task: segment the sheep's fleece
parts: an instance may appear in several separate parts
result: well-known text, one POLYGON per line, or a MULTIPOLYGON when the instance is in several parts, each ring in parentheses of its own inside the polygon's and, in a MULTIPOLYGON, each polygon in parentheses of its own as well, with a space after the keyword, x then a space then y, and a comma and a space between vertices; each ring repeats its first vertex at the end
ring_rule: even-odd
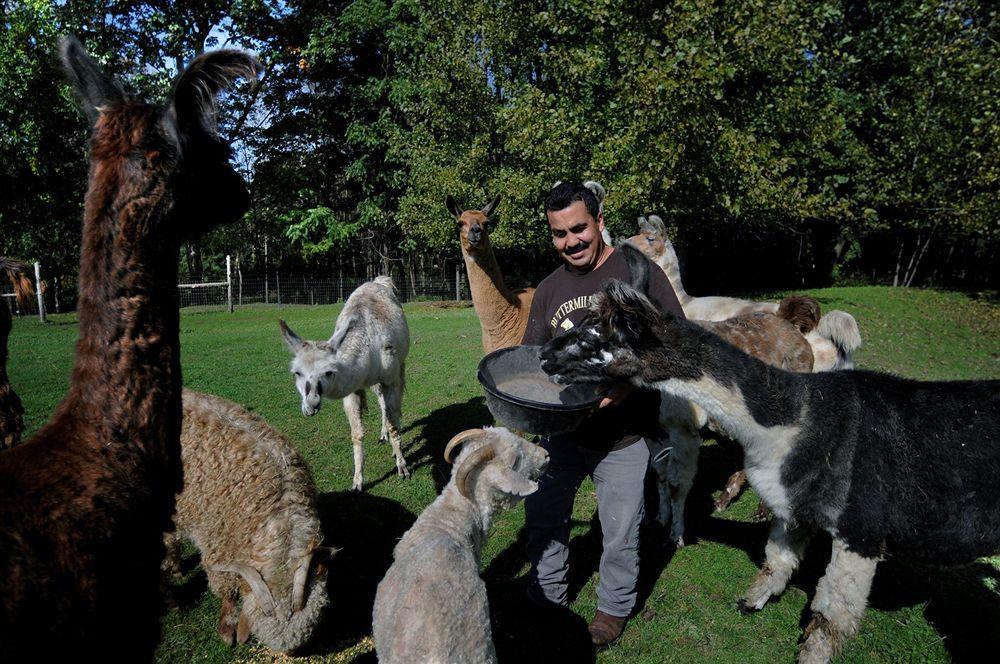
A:
POLYGON ((319 557, 328 550, 318 546, 323 536, 317 511, 315 486, 305 461, 291 443, 259 417, 230 402, 217 397, 186 390, 183 395, 183 424, 181 440, 185 490, 177 497, 176 532, 167 536, 168 556, 164 568, 178 570, 179 539, 188 538, 198 546, 211 590, 223 600, 222 623, 233 623, 240 614, 239 638, 246 641, 250 632, 271 649, 284 652, 293 650, 307 641, 328 600, 325 569, 319 557), (253 583, 232 570, 236 566, 246 566, 258 571, 275 606, 269 615, 257 592, 250 590, 253 583), (303 608, 294 611, 293 586, 297 570, 305 583, 305 593, 299 601, 303 608), (226 598, 236 599, 242 595, 242 613, 227 616, 226 598))

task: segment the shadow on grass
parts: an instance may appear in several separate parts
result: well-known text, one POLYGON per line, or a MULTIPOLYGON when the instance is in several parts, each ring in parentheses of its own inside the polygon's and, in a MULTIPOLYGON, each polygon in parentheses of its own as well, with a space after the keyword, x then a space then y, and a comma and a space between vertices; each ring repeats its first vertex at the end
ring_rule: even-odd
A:
MULTIPOLYGON (((483 573, 489 599, 494 643, 500 662, 594 662, 595 655, 587 628, 587 621, 568 608, 555 606, 539 607, 528 600, 526 594, 526 577, 516 578, 526 562, 527 529, 522 528, 514 542, 494 558, 483 573)), ((580 549, 579 537, 571 543, 571 571, 574 564, 574 552, 580 549)))
POLYGON ((341 549, 332 560, 327 585, 332 604, 316 629, 314 639, 301 654, 317 654, 340 650, 352 646, 371 633, 373 603, 377 586, 392 563, 392 552, 400 537, 412 526, 416 516, 395 501, 362 492, 345 491, 322 494, 319 498, 319 511, 324 533, 324 543, 341 549))
MULTIPOLYGON (((403 449, 404 456, 411 473, 415 473, 423 466, 432 465, 431 474, 438 494, 451 478, 451 466, 443 460, 443 451, 449 440, 459 433, 467 429, 486 426, 493 424, 493 417, 485 405, 485 399, 481 396, 472 398, 463 403, 452 404, 434 410, 425 416, 405 426, 402 433, 418 432, 412 442, 403 449)), ((382 476, 365 485, 366 490, 396 475, 394 468, 382 476)))
POLYGON ((996 652, 1000 649, 1000 637, 995 626, 1000 623, 1000 596, 995 589, 1000 583, 1000 570, 985 561, 978 561, 966 566, 946 568, 890 560, 880 564, 875 579, 871 596, 871 605, 881 610, 896 610, 903 607, 922 604, 924 616, 942 638, 945 647, 955 662, 984 662, 983 653, 996 652))

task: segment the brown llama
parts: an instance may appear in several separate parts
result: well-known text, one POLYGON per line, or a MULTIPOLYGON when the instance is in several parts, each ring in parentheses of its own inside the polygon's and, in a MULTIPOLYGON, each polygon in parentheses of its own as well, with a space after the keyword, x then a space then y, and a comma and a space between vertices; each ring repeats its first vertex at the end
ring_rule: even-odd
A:
POLYGON ((483 348, 485 353, 502 348, 520 344, 527 324, 535 288, 529 288, 512 291, 506 287, 490 242, 488 228, 491 214, 499 203, 500 197, 496 196, 488 205, 480 210, 475 209, 461 210, 451 195, 446 198, 446 207, 455 219, 460 232, 461 249, 467 270, 474 307, 481 323, 483 348))
POLYGON ((217 136, 215 95, 238 77, 255 78, 257 61, 240 51, 220 50, 197 57, 179 77, 166 104, 158 108, 130 97, 90 59, 75 38, 61 41, 62 63, 91 123, 89 186, 85 198, 78 305, 79 337, 69 391, 46 425, 27 441, 0 456, 0 661, 52 661, 96 655, 109 661, 150 661, 158 640, 161 603, 159 588, 164 532, 171 530, 176 494, 183 485, 179 440, 182 414, 177 281, 180 241, 215 224, 238 221, 249 205, 246 185, 229 163, 230 148, 217 136))
MULTIPOLYGON (((12 447, 18 444, 24 427, 23 422, 24 409, 18 396, 10 385, 6 367, 8 354, 7 342, 12 328, 12 316, 5 302, 0 301, 0 450, 12 447)), ((22 305, 26 304, 33 291, 32 285, 26 274, 27 267, 24 263, 4 257, 0 257, 0 273, 5 274, 11 283, 16 298, 22 305)))

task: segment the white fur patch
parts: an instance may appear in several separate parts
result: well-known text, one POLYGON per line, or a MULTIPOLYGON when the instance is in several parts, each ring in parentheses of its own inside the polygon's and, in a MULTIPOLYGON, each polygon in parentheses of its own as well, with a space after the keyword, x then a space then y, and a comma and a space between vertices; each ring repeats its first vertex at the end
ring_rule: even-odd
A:
MULTIPOLYGON (((766 504, 782 519, 790 519, 790 502, 785 488, 780 481, 781 466, 793 447, 801 428, 800 424, 769 427, 762 426, 754 419, 746 405, 743 396, 737 387, 726 387, 704 375, 698 381, 687 381, 672 379, 655 383, 649 386, 661 391, 693 402, 702 408, 734 438, 743 445, 748 479, 766 504)), ((805 422, 804 412, 799 415, 798 422, 805 422)))

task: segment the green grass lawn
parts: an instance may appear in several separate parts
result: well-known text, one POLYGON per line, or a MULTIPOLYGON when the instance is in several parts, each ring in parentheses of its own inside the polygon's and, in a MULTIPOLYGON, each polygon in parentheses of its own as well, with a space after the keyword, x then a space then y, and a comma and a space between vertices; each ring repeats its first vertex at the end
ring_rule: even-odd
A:
MULTIPOLYGON (((327 544, 342 548, 331 569, 332 608, 313 649, 315 661, 371 661, 370 615, 375 586, 389 565, 393 545, 446 482, 450 470, 440 457, 444 445, 455 432, 492 422, 474 373, 481 354, 479 327, 473 309, 406 305, 412 340, 403 408, 404 451, 414 475, 408 482, 397 477, 389 445, 375 445, 380 423, 376 400, 370 399, 364 493, 350 493, 353 464, 347 421, 339 404, 327 400, 317 417, 303 418, 276 321, 281 315, 304 338, 328 338, 340 307, 254 307, 235 312, 183 312, 181 321, 184 377, 187 387, 220 395, 254 410, 296 443, 309 462, 317 484, 327 544)), ((644 530, 639 615, 632 619, 620 644, 596 658, 601 662, 793 662, 806 605, 829 554, 825 544, 815 546, 783 597, 753 616, 739 616, 733 604, 750 583, 762 558, 767 526, 750 518, 758 500, 749 491, 723 515, 711 515, 711 499, 740 461, 733 443, 709 441, 703 449, 698 477, 688 504, 688 546, 675 553, 663 547, 654 528, 644 530)), ((858 637, 847 644, 841 662, 945 661, 972 657, 979 647, 997 647, 996 627, 1000 622, 997 563, 992 560, 949 571, 918 568, 890 561, 881 564, 868 610, 858 637)), ((1000 378, 1000 307, 959 294, 886 288, 839 288, 813 291, 825 310, 840 308, 856 315, 865 343, 857 364, 922 379, 1000 378)), ((600 549, 593 484, 581 488, 574 512, 572 551, 572 612, 542 620, 524 607, 520 578, 525 573, 523 507, 498 517, 484 555, 483 572, 489 588, 497 649, 504 661, 585 661, 586 624, 595 608, 595 572, 600 549)), ((11 337, 9 369, 12 383, 24 401, 30 431, 42 425, 66 390, 78 326, 74 315, 56 315, 44 326, 32 319, 18 319, 11 337)), ((203 576, 190 574, 191 602, 166 614, 158 662, 271 661, 275 656, 258 644, 226 649, 215 635, 218 600, 204 589, 203 576)))

